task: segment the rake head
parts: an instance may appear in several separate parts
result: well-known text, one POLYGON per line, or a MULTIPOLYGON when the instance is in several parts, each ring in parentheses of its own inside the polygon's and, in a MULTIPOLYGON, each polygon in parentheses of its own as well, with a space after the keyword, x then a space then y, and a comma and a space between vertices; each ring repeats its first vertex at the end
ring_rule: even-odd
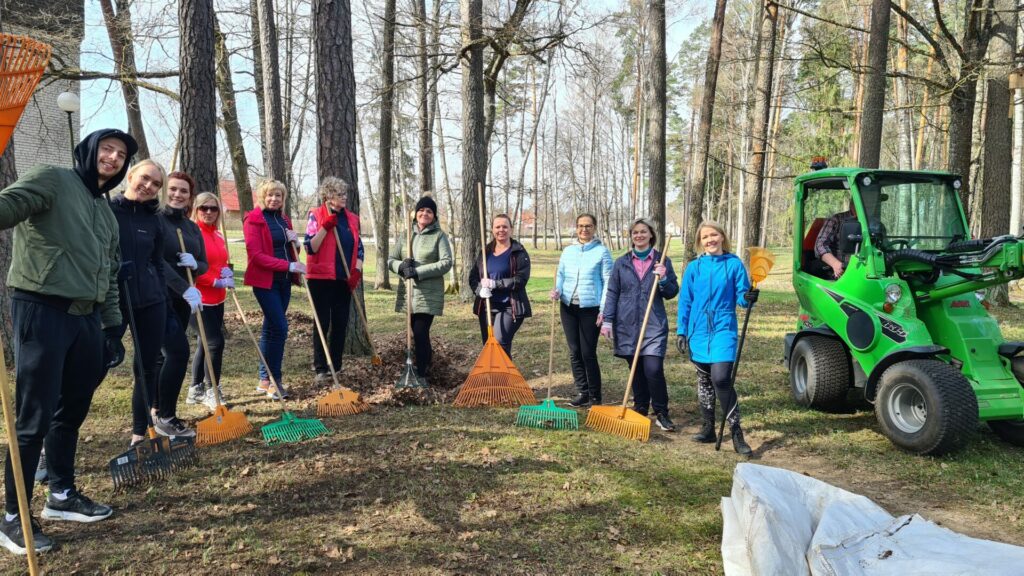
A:
POLYGON ((51 46, 26 37, 0 33, 0 154, 4 151, 16 125, 50 60, 51 46))
POLYGON ((198 454, 194 443, 191 438, 179 438, 156 437, 146 439, 110 461, 109 468, 115 490, 136 486, 149 482, 161 480, 168 477, 176 471, 198 464, 198 454))
POLYGON ((359 393, 346 388, 340 388, 331 391, 324 396, 318 399, 317 406, 317 415, 321 417, 342 416, 358 414, 369 410, 369 405, 363 401, 359 393))
POLYGON ((404 372, 395 385, 396 388, 426 388, 428 385, 425 379, 418 376, 415 371, 411 357, 407 357, 405 368, 404 372))
POLYGON ((577 413, 573 410, 557 407, 550 398, 543 401, 540 405, 532 406, 522 406, 517 414, 516 425, 541 429, 577 430, 579 426, 577 413))
POLYGON ((226 442, 243 437, 252 431, 253 427, 243 413, 229 411, 226 406, 220 404, 216 408, 213 415, 198 422, 196 426, 196 443, 200 446, 212 445, 226 442))
POLYGON ((646 417, 633 410, 618 406, 592 406, 588 412, 585 426, 591 429, 623 437, 629 439, 644 442, 648 441, 651 425, 651 421, 646 417))
POLYGON ((330 432, 321 421, 314 419, 300 419, 290 412, 284 411, 281 417, 281 421, 268 424, 262 427, 261 431, 265 441, 269 446, 280 443, 297 442, 318 437, 328 435, 330 432))
POLYGON ((492 333, 488 338, 481 353, 452 405, 459 407, 495 406, 513 407, 526 404, 535 405, 537 401, 532 390, 492 333))

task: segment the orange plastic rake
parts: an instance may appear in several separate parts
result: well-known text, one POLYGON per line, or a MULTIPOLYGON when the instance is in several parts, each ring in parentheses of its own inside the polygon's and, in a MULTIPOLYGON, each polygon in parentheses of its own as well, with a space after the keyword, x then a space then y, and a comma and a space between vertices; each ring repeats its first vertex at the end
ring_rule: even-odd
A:
MULTIPOLYGON (((536 397, 524 378, 494 336, 491 316, 490 299, 485 297, 485 310, 488 323, 488 337, 481 353, 453 403, 457 407, 533 405, 537 403, 536 397)), ((478 184, 482 241, 482 258, 483 276, 487 277, 485 225, 482 185, 478 184)))
POLYGON ((50 60, 51 54, 51 46, 23 36, 0 34, 0 155, 4 152, 14 129, 50 60))

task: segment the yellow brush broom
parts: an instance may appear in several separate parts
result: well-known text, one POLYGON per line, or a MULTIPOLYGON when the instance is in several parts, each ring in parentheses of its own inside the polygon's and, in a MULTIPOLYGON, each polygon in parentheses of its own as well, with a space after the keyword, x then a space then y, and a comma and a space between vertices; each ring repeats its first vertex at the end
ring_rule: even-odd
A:
MULTIPOLYGON (((488 324, 488 337, 481 353, 453 403, 456 407, 536 405, 537 401, 533 391, 494 336, 491 316, 490 297, 484 299, 486 316, 488 324)), ((482 262, 483 278, 487 277, 487 263, 483 189, 482 185, 478 183, 482 245, 482 262)))
MULTIPOLYGON (((651 421, 645 416, 627 407, 628 398, 639 361, 639 357, 648 323, 650 313, 658 287, 659 276, 655 274, 650 294, 641 326, 627 383, 621 407, 617 406, 592 406, 589 411, 585 423, 586 427, 631 439, 647 441, 650 433, 651 421)), ((667 235, 659 264, 663 264, 668 251, 671 235, 667 235)))
MULTIPOLYGON (((205 357, 206 369, 210 379, 217 405, 212 416, 198 422, 196 426, 196 443, 201 446, 221 443, 240 438, 252 431, 253 427, 242 412, 232 412, 223 404, 217 376, 214 371, 212 363, 212 355, 209 349, 204 323, 201 311, 197 310, 195 316, 205 357)), ((181 252, 187 252, 180 228, 177 232, 181 252)), ((191 269, 185 268, 190 287, 195 287, 191 269)))

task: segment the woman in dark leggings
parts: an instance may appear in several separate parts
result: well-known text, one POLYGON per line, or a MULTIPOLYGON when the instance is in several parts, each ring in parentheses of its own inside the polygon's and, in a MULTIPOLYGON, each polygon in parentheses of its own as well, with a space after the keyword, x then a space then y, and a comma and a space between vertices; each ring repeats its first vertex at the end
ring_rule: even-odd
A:
POLYGON ((486 342, 488 335, 487 307, 484 299, 490 298, 491 319, 495 337, 510 358, 513 338, 525 319, 533 314, 526 291, 526 285, 529 280, 531 267, 528 253, 521 243, 511 238, 512 222, 507 214, 499 214, 492 219, 492 241, 486 245, 488 277, 481 277, 483 270, 481 256, 475 260, 469 276, 470 287, 477 296, 474 302, 474 312, 479 318, 482 341, 486 342))
POLYGON ((737 396, 731 376, 737 345, 737 327, 736 306, 747 307, 757 301, 758 291, 751 286, 741 259, 732 253, 724 229, 716 222, 703 222, 698 229, 695 244, 696 252, 703 255, 687 264, 679 296, 677 338, 677 348, 684 356, 688 353, 697 370, 698 377, 697 388, 698 402, 703 421, 701 431, 692 438, 697 442, 712 443, 718 439, 715 429, 715 398, 717 397, 729 424, 735 452, 749 456, 753 451, 745 441, 740 424, 740 413, 737 396))
POLYGON ((200 340, 197 344, 192 366, 192 382, 186 400, 187 404, 202 403, 213 410, 216 406, 216 399, 212 384, 214 378, 220 387, 222 359, 224 346, 223 321, 227 288, 234 289, 234 272, 228 265, 228 254, 226 241, 219 227, 221 207, 217 196, 209 192, 203 192, 196 197, 193 217, 202 234, 209 270, 196 279, 196 285, 202 295, 202 316, 214 375, 207 374, 205 351, 200 340))
MULTIPOLYGON (((166 179, 163 168, 151 160, 143 160, 128 170, 124 192, 111 200, 111 209, 118 223, 121 258, 122 262, 119 280, 121 291, 120 304, 123 320, 120 330, 121 336, 132 323, 139 331, 133 334, 133 343, 137 343, 134 364, 135 381, 132 402, 132 444, 143 441, 151 418, 150 411, 157 399, 157 376, 156 365, 165 332, 167 287, 164 275, 163 257, 164 243, 164 227, 157 214, 159 207, 158 195, 166 179), (149 405, 143 400, 143 385, 149 405)), ((158 432, 167 435, 168 430, 153 423, 158 432)))
POLYGON ((167 315, 164 340, 158 365, 158 392, 156 425, 175 436, 194 437, 196 432, 188 427, 176 416, 176 406, 183 382, 187 372, 190 352, 186 331, 190 316, 200 308, 201 298, 199 290, 189 284, 186 269, 192 269, 193 280, 207 271, 206 255, 202 236, 197 225, 188 218, 194 198, 195 181, 185 172, 173 172, 168 175, 167 202, 160 214, 164 227, 164 272, 167 283, 167 315), (185 252, 181 249, 178 237, 179 230, 185 243, 185 252))

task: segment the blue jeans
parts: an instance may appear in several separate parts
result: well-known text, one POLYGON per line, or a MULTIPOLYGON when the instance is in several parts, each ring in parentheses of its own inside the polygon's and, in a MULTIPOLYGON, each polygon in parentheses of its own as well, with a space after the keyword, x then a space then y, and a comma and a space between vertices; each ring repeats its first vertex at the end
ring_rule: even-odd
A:
POLYGON ((260 362, 258 373, 261 380, 270 380, 267 370, 279 384, 281 380, 281 369, 285 343, 288 332, 288 322, 285 314, 289 304, 291 292, 291 284, 288 278, 279 279, 275 278, 270 288, 266 289, 253 287, 253 292, 262 310, 264 318, 260 343, 260 348, 269 366, 265 366, 260 362))

